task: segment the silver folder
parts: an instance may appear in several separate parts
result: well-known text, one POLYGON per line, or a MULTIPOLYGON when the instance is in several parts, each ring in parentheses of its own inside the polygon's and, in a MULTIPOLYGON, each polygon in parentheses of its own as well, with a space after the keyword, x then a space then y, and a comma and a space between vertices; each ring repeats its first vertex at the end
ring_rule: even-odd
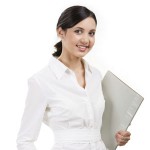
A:
POLYGON ((105 110, 103 116, 103 120, 101 132, 102 139, 104 142, 108 150, 115 150, 117 147, 117 143, 115 139, 115 135, 117 131, 122 130, 127 130, 127 129, 131 123, 131 122, 140 106, 144 98, 136 92, 126 84, 110 71, 108 71, 105 75, 102 81, 102 88, 104 96, 105 102, 105 110))

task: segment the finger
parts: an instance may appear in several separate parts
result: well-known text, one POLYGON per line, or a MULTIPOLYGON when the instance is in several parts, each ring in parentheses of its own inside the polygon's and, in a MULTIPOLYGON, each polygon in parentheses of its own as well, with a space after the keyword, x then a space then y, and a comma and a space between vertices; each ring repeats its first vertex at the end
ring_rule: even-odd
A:
POLYGON ((121 132, 117 132, 115 136, 117 138, 115 139, 119 139, 118 140, 122 138, 121 132))
POLYGON ((127 143, 125 142, 120 142, 119 141, 118 146, 123 146, 127 143))
POLYGON ((122 135, 124 131, 121 130, 116 133, 122 135))
POLYGON ((117 142, 119 146, 122 146, 126 144, 128 142, 121 139, 118 139, 117 142))
POLYGON ((130 140, 130 136, 125 137, 127 136, 122 136, 121 140, 127 142, 130 140))
POLYGON ((131 135, 131 133, 127 131, 125 131, 121 134, 124 134, 122 135, 126 137, 131 135))
POLYGON ((131 135, 131 133, 127 131, 120 131, 117 133, 125 137, 130 137, 131 135))
POLYGON ((123 136, 117 140, 118 145, 121 146, 125 145, 129 140, 129 138, 123 137, 123 136))

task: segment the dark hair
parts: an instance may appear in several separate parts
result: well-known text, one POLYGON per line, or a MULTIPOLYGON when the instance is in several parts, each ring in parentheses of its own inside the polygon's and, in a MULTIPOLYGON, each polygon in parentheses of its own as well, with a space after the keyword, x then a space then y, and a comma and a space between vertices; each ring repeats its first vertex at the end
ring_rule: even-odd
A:
MULTIPOLYGON (((61 15, 58 20, 57 26, 57 30, 60 26, 64 31, 67 30, 69 28, 71 28, 80 22, 88 17, 92 17, 95 21, 96 25, 97 24, 97 20, 95 14, 87 8, 83 6, 72 6, 63 11, 61 15)), ((55 47, 57 51, 55 51, 52 55, 56 57, 59 57, 61 55, 62 49, 62 43, 61 41, 57 43, 53 46, 55 47)))

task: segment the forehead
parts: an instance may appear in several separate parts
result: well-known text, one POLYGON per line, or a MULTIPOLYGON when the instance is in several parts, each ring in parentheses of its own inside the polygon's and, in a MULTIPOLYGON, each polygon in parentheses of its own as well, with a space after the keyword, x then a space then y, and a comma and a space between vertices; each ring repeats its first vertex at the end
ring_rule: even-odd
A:
POLYGON ((73 27, 74 28, 78 28, 79 27, 85 29, 91 30, 96 29, 96 25, 95 20, 91 17, 89 17, 85 19, 80 22, 73 27))

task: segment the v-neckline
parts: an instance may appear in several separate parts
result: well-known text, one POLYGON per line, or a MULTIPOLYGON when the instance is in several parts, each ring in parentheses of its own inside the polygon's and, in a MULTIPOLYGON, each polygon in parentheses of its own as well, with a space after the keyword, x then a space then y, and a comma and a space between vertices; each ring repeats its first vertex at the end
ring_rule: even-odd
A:
POLYGON ((79 83, 74 71, 70 70, 70 71, 73 76, 72 77, 75 82, 76 85, 83 90, 86 90, 87 86, 86 74, 86 70, 85 69, 84 77, 85 83, 85 87, 81 86, 79 83))

